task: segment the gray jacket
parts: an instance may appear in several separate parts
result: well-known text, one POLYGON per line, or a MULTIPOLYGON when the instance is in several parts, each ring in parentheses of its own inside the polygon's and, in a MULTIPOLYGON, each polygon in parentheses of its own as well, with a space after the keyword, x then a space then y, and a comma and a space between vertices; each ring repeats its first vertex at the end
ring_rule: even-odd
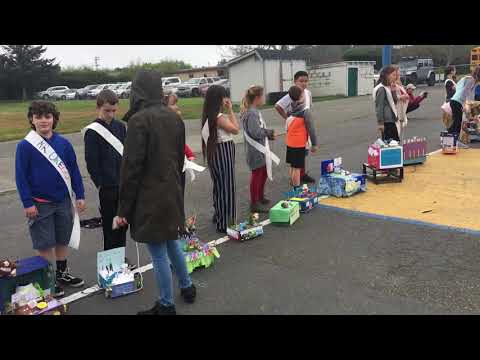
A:
MULTIPOLYGON (((263 145, 265 144, 265 139, 268 138, 273 140, 273 130, 265 129, 260 127, 260 115, 258 110, 254 108, 251 108, 241 115, 242 127, 249 137, 263 145)), ((244 135, 244 143, 246 154, 246 160, 250 170, 260 168, 266 165, 265 159, 265 155, 257 150, 247 142, 244 135)))
MULTIPOLYGON (((390 106, 387 96, 386 91, 383 87, 379 87, 377 91, 375 100, 376 114, 378 124, 389 123, 394 123, 398 120, 390 106)), ((392 97, 396 105, 397 99, 396 92, 392 92, 392 97)))

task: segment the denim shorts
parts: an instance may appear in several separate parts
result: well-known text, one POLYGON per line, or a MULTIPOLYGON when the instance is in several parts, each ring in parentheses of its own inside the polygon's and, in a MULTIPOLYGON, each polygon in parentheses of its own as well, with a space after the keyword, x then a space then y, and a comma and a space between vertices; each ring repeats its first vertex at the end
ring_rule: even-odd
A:
POLYGON ((73 215, 71 201, 68 196, 63 202, 57 203, 41 203, 34 200, 34 205, 37 207, 38 215, 35 219, 28 219, 29 230, 33 244, 33 249, 43 251, 61 245, 68 245, 73 227, 73 215))

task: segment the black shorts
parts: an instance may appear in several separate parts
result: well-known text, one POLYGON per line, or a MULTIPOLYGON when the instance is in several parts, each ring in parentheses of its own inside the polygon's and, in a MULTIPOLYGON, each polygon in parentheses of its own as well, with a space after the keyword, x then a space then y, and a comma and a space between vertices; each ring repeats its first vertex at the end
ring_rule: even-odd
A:
POLYGON ((296 168, 301 169, 305 167, 306 148, 292 148, 287 146, 286 158, 286 162, 290 164, 292 168, 296 168))

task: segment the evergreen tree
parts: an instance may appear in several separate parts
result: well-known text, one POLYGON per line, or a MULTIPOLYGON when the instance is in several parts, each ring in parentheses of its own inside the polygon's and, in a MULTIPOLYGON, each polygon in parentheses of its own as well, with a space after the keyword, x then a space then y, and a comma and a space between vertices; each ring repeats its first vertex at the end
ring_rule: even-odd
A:
POLYGON ((42 45, 3 45, 2 48, 4 54, 2 55, 5 61, 4 70, 9 79, 9 83, 15 98, 21 97, 22 100, 25 100, 33 95, 37 91, 42 89, 45 84, 49 84, 58 74, 60 70, 60 66, 55 63, 55 58, 51 59, 43 58, 46 48, 42 45))

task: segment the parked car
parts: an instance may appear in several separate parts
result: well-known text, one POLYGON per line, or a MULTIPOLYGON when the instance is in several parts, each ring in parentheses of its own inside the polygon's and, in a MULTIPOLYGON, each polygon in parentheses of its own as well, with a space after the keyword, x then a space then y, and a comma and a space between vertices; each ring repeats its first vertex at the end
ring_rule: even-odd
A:
POLYGON ((86 99, 88 95, 88 91, 94 88, 98 87, 98 83, 97 85, 88 85, 83 88, 77 90, 77 98, 80 99, 86 99))
POLYGON ((114 85, 112 84, 101 84, 96 87, 89 90, 87 94, 88 94, 87 97, 91 99, 92 99, 96 98, 101 91, 110 87, 108 86, 114 85))
POLYGON ((164 93, 175 93, 178 91, 178 87, 182 82, 180 78, 178 77, 166 77, 162 79, 162 86, 164 93))
POLYGON ((206 94, 206 92, 210 86, 211 85, 215 83, 215 81, 213 77, 206 77, 207 83, 205 84, 201 84, 199 87, 199 89, 200 95, 205 94, 206 94))
POLYGON ((123 84, 115 90, 116 93, 118 97, 122 99, 126 99, 130 97, 131 82, 129 82, 124 84, 123 84))
POLYGON ((200 95, 199 86, 203 85, 208 83, 207 78, 203 77, 201 78, 192 78, 187 81, 180 84, 177 89, 177 94, 179 97, 186 96, 190 96, 195 97, 200 95))
POLYGON ((411 83, 415 85, 422 83, 426 83, 430 86, 434 86, 436 79, 436 74, 435 74, 433 61, 431 58, 403 57, 399 62, 401 80, 404 85, 411 83))
POLYGON ((44 91, 37 93, 37 96, 45 100, 53 99, 54 100, 58 100, 65 90, 69 90, 69 87, 65 86, 54 86, 56 87, 51 87, 44 91))
POLYGON ((62 100, 73 100, 78 98, 77 93, 77 89, 68 89, 63 92, 63 94, 61 94, 59 99, 62 100))
MULTIPOLYGON (((211 78, 207 78, 207 84, 202 85, 199 87, 200 93, 200 94, 203 98, 205 96, 207 91, 211 84, 212 85, 220 85, 225 87, 224 85, 228 83, 228 79, 221 79, 218 77, 213 77, 211 78), (217 80, 215 82, 215 79, 219 79, 217 80), (212 82, 209 81, 211 80, 212 82)), ((229 87, 228 85, 228 89, 229 91, 229 87)))

